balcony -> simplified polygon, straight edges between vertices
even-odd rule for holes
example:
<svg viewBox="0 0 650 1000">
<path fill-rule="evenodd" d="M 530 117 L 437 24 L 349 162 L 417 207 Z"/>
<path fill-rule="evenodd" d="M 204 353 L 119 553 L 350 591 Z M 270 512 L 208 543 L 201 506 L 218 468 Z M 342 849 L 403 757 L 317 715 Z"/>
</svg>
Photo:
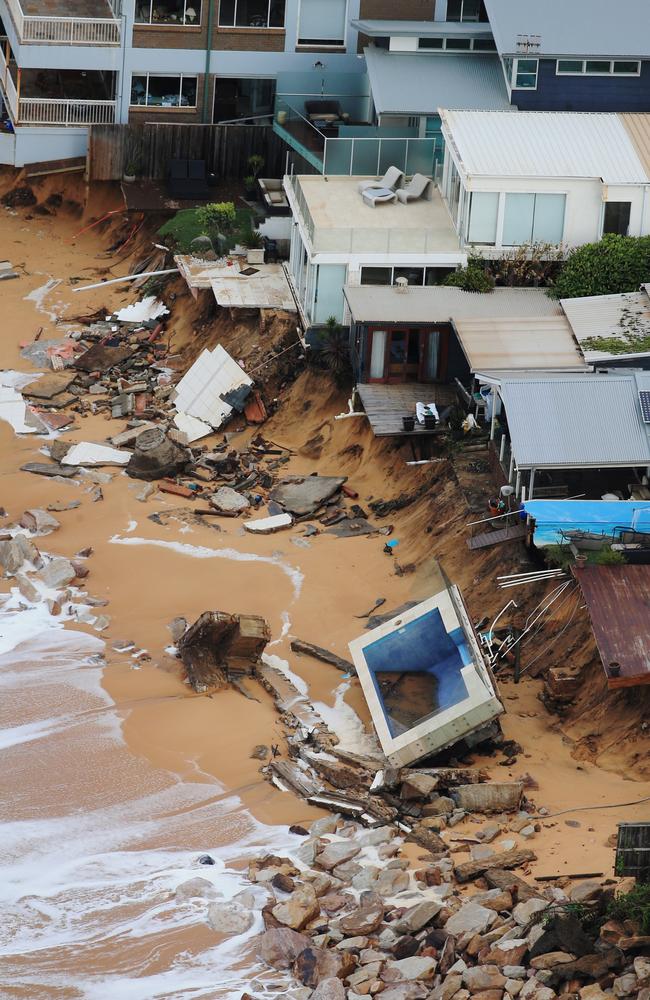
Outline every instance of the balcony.
<svg viewBox="0 0 650 1000">
<path fill-rule="evenodd" d="M 19 70 L 13 61 L 7 63 L 4 50 L 0 45 L 0 83 L 9 111 L 16 126 L 35 125 L 84 126 L 94 124 L 113 124 L 116 119 L 116 101 L 114 96 L 115 74 L 89 71 L 84 73 L 77 71 Z M 88 96 L 81 97 L 81 92 Z"/>
<path fill-rule="evenodd" d="M 299 220 L 307 240 L 310 254 L 331 254 L 346 257 L 351 254 L 414 255 L 436 264 L 451 266 L 465 261 L 457 236 L 437 188 L 430 199 L 406 204 L 385 204 L 372 208 L 363 201 L 358 191 L 360 177 L 340 176 L 290 175 L 284 181 L 294 218 Z"/>
<path fill-rule="evenodd" d="M 62 0 L 5 0 L 9 12 L 21 44 L 47 44 L 117 46 L 121 40 L 121 21 L 119 17 L 119 0 Z M 65 16 L 60 16 L 61 9 L 65 10 Z"/>
</svg>

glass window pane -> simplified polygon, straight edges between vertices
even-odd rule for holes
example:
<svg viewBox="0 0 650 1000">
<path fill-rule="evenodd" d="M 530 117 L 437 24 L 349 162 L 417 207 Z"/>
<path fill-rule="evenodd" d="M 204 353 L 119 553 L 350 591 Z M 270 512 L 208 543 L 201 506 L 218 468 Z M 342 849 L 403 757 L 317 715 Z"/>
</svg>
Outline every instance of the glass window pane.
<svg viewBox="0 0 650 1000">
<path fill-rule="evenodd" d="M 474 51 L 496 51 L 496 43 L 491 39 L 474 39 L 473 45 Z"/>
<path fill-rule="evenodd" d="M 197 77 L 183 77 L 181 89 L 181 103 L 183 106 L 196 107 L 197 101 Z"/>
<path fill-rule="evenodd" d="M 421 49 L 443 49 L 443 38 L 418 38 L 418 47 Z"/>
<path fill-rule="evenodd" d="M 393 275 L 393 284 L 396 284 L 397 278 L 402 277 L 406 278 L 409 285 L 414 285 L 421 286 L 423 283 L 424 269 L 416 267 L 395 267 Z"/>
<path fill-rule="evenodd" d="M 438 373 L 438 364 L 440 340 L 440 333 L 437 331 L 431 331 L 426 334 L 427 338 L 425 353 L 424 376 L 428 379 L 435 380 Z"/>
<path fill-rule="evenodd" d="M 518 71 L 521 72 L 532 73 L 536 73 L 537 69 L 537 59 L 518 59 Z"/>
<path fill-rule="evenodd" d="M 407 364 L 411 366 L 419 365 L 420 355 L 420 331 L 411 329 L 409 332 L 407 354 Z"/>
<path fill-rule="evenodd" d="M 513 246 L 531 242 L 532 238 L 535 198 L 535 194 L 506 193 L 502 243 L 507 246 Z"/>
<path fill-rule="evenodd" d="M 448 0 L 447 7 L 447 21 L 460 22 L 462 18 L 462 9 L 463 5 L 462 0 Z"/>
<path fill-rule="evenodd" d="M 625 236 L 628 235 L 631 205 L 631 203 L 625 202 L 607 202 L 605 205 L 603 233 L 611 233 Z"/>
<path fill-rule="evenodd" d="M 220 0 L 219 5 L 219 24 L 223 26 L 234 26 L 235 22 L 235 9 L 236 5 L 235 0 Z"/>
<path fill-rule="evenodd" d="M 607 61 L 586 60 L 586 72 L 595 74 L 610 73 L 610 62 Z"/>
<path fill-rule="evenodd" d="M 535 204 L 533 226 L 533 242 L 539 242 L 557 244 L 561 242 L 563 237 L 565 206 L 565 194 L 537 194 L 535 198 Z"/>
<path fill-rule="evenodd" d="M 377 172 L 380 139 L 362 139 L 352 142 L 353 147 L 352 168 L 350 173 L 355 176 L 362 176 L 367 175 L 374 176 Z M 326 144 L 327 150 L 328 148 L 343 140 L 328 140 Z M 331 172 L 326 169 L 325 173 Z M 346 169 L 345 173 L 349 173 Z"/>
<path fill-rule="evenodd" d="M 471 201 L 468 237 L 468 242 L 494 245 L 496 241 L 496 232 L 499 197 L 498 192 L 472 192 Z"/>
<path fill-rule="evenodd" d="M 633 61 L 615 61 L 613 64 L 613 72 L 621 74 L 631 74 L 636 75 L 639 73 L 640 63 Z"/>
<path fill-rule="evenodd" d="M 269 18 L 269 27 L 284 27 L 285 23 L 285 0 L 271 0 Z"/>
<path fill-rule="evenodd" d="M 462 20 L 465 22 L 478 22 L 481 8 L 481 0 L 463 0 L 462 13 Z"/>
<path fill-rule="evenodd" d="M 343 45 L 345 37 L 347 0 L 330 0 L 326 5 L 320 0 L 301 0 L 298 39 L 299 44 L 318 44 L 322 42 L 331 45 Z"/>
<path fill-rule="evenodd" d="M 536 75 L 525 73 L 518 73 L 516 77 L 516 87 L 520 89 L 536 89 Z"/>
<path fill-rule="evenodd" d="M 445 46 L 447 50 L 471 50 L 471 40 L 463 38 L 455 38 L 447 37 Z"/>
<path fill-rule="evenodd" d="M 557 73 L 582 73 L 583 71 L 584 64 L 582 60 L 557 60 Z"/>
<path fill-rule="evenodd" d="M 392 267 L 361 267 L 361 285 L 390 285 L 392 278 Z"/>
<path fill-rule="evenodd" d="M 235 22 L 236 26 L 264 28 L 268 26 L 268 0 L 237 0 L 236 18 Z"/>
<path fill-rule="evenodd" d="M 136 23 L 150 23 L 152 14 L 151 7 L 151 0 L 137 0 L 135 8 L 135 17 L 134 19 Z M 5 33 L 3 30 L 3 36 Z"/>
<path fill-rule="evenodd" d="M 387 335 L 386 331 L 375 330 L 370 334 L 371 338 L 371 353 L 369 377 L 373 379 L 379 379 L 383 377 L 384 373 L 384 364 L 386 340 Z"/>
<path fill-rule="evenodd" d="M 180 76 L 159 76 L 149 75 L 148 97 L 147 102 L 148 106 L 175 107 L 179 106 L 180 100 Z"/>
<path fill-rule="evenodd" d="M 147 80 L 146 75 L 133 75 L 131 83 L 131 96 L 130 101 L 131 105 L 146 105 L 146 98 Z"/>
</svg>

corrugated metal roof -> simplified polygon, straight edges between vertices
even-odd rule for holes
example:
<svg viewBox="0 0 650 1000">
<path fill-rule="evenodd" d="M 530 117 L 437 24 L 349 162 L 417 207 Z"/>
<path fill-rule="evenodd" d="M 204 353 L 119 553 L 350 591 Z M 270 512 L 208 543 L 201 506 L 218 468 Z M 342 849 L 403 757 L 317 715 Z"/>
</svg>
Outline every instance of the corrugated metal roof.
<svg viewBox="0 0 650 1000">
<path fill-rule="evenodd" d="M 645 0 L 572 0 L 569 4 L 561 0 L 484 0 L 499 52 L 503 54 L 517 54 L 518 35 L 540 35 L 540 55 L 558 55 L 629 57 L 646 58 L 650 52 L 650 4 Z"/>
<path fill-rule="evenodd" d="M 344 293 L 354 320 L 358 322 L 383 321 L 389 323 L 405 322 L 420 323 L 429 323 L 457 321 L 464 318 L 525 317 L 562 316 L 562 310 L 558 302 L 548 297 L 542 289 L 495 288 L 492 293 L 471 293 L 458 288 L 442 286 L 419 287 L 410 285 L 405 292 L 401 292 L 394 286 L 365 285 L 361 286 L 345 286 Z"/>
<path fill-rule="evenodd" d="M 625 345 L 625 333 L 634 333 L 643 336 L 650 336 L 650 298 L 646 291 L 635 293 L 627 293 L 599 296 L 593 296 L 559 300 L 575 337 L 581 345 L 586 360 L 591 364 L 613 357 L 629 354 L 650 353 L 635 351 L 633 347 L 616 355 L 610 350 L 589 349 L 583 345 L 585 341 L 592 338 L 615 338 Z"/>
<path fill-rule="evenodd" d="M 378 114 L 433 115 L 439 106 L 499 109 L 510 107 L 499 57 L 495 55 L 453 55 L 445 53 L 397 53 L 373 47 L 364 49 L 374 104 Z"/>
<path fill-rule="evenodd" d="M 551 368 L 563 368 L 584 370 L 585 366 L 574 340 L 569 323 L 563 316 L 547 316 L 536 318 L 497 317 L 488 319 L 455 319 L 455 327 L 471 370 L 516 369 L 528 370 Z"/>
<path fill-rule="evenodd" d="M 365 19 L 351 20 L 351 26 L 362 34 L 372 37 L 460 37 L 465 36 L 487 38 L 492 38 L 492 29 L 488 23 L 466 22 L 428 21 Z"/>
<path fill-rule="evenodd" d="M 588 565 L 583 567 L 574 567 L 574 573 L 579 583 L 588 608 L 597 645 L 610 688 L 650 684 L 650 565 L 601 566 Z M 612 664 L 618 665 L 612 670 Z"/>
<path fill-rule="evenodd" d="M 647 174 L 650 175 L 650 115 L 642 113 L 620 113 L 619 116 L 631 139 L 638 156 Z"/>
<path fill-rule="evenodd" d="M 601 178 L 605 184 L 646 184 L 650 178 L 620 117 L 615 113 L 466 111 L 442 110 L 443 133 L 457 151 L 463 171 L 469 176 L 504 177 Z"/>
<path fill-rule="evenodd" d="M 568 375 L 502 378 L 500 382 L 500 395 L 504 402 L 515 460 L 519 468 L 570 468 L 650 465 L 650 425 L 643 424 L 639 403 L 638 388 L 650 389 L 650 374 Z"/>
</svg>

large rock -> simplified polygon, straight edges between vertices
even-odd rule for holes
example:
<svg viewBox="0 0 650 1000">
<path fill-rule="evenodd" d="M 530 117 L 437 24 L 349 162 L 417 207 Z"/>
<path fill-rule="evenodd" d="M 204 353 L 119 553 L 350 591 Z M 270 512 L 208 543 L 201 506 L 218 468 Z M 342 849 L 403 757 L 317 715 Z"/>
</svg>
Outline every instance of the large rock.
<svg viewBox="0 0 650 1000">
<path fill-rule="evenodd" d="M 24 559 L 31 563 L 36 569 L 40 569 L 44 564 L 43 557 L 31 538 L 19 531 L 14 537 L 13 541 L 18 547 Z"/>
<path fill-rule="evenodd" d="M 389 962 L 387 967 L 398 972 L 401 978 L 405 980 L 428 980 L 432 978 L 435 972 L 437 966 L 437 962 L 434 958 L 423 956 L 414 956 L 400 960 Z"/>
<path fill-rule="evenodd" d="M 62 557 L 55 557 L 42 569 L 37 574 L 38 578 L 48 587 L 55 589 L 65 587 L 75 579 L 76 573 L 74 567 L 70 561 Z"/>
<path fill-rule="evenodd" d="M 513 938 L 514 939 L 501 940 L 496 942 L 491 946 L 486 954 L 481 953 L 481 960 L 489 964 L 493 964 L 501 967 L 508 966 L 512 967 L 519 966 L 529 948 L 529 944 L 527 939 Z"/>
<path fill-rule="evenodd" d="M 15 540 L 0 541 L 0 566 L 8 576 L 15 574 L 22 566 L 25 559 L 18 544 Z"/>
<path fill-rule="evenodd" d="M 463 982 L 472 994 L 485 990 L 498 989 L 503 989 L 507 978 L 502 974 L 496 965 L 480 965 L 475 967 L 466 969 L 463 973 Z"/>
<path fill-rule="evenodd" d="M 273 928 L 263 933 L 260 938 L 257 953 L 261 960 L 276 969 L 287 969 L 291 967 L 296 959 L 311 943 L 310 939 L 304 935 L 287 928 Z"/>
<path fill-rule="evenodd" d="M 288 899 L 275 905 L 271 911 L 274 918 L 281 924 L 297 931 L 301 930 L 313 919 L 319 915 L 320 907 L 313 886 L 306 884 L 299 887 Z"/>
<path fill-rule="evenodd" d="M 497 918 L 497 914 L 492 910 L 475 903 L 469 901 L 448 919 L 445 925 L 447 932 L 456 936 L 468 934 L 481 934 L 491 927 Z"/>
<path fill-rule="evenodd" d="M 520 903 L 513 909 L 512 914 L 515 920 L 520 926 L 525 927 L 532 921 L 535 916 L 549 907 L 550 903 L 545 900 L 532 898 L 524 902 Z"/>
<path fill-rule="evenodd" d="M 329 977 L 322 980 L 311 995 L 311 1000 L 346 1000 L 346 991 L 341 980 L 336 977 Z"/>
<path fill-rule="evenodd" d="M 387 985 L 380 995 L 383 1000 L 425 1000 L 429 995 L 429 987 L 423 983 L 415 981 L 409 982 L 401 982 Z"/>
<path fill-rule="evenodd" d="M 569 914 L 565 915 L 557 914 L 544 921 L 542 933 L 531 947 L 530 952 L 531 958 L 554 951 L 563 950 L 579 956 L 587 955 L 593 950 L 593 942 L 583 929 L 577 918 Z"/>
<path fill-rule="evenodd" d="M 343 951 L 314 947 L 310 945 L 297 956 L 292 967 L 294 976 L 305 985 L 314 988 L 323 980 L 329 978 L 337 978 L 344 979 L 355 969 L 356 961 L 351 954 Z"/>
<path fill-rule="evenodd" d="M 650 958 L 638 954 L 634 959 L 633 965 L 635 974 L 637 978 L 640 987 L 646 987 L 650 986 Z"/>
<path fill-rule="evenodd" d="M 240 513 L 246 510 L 250 507 L 250 503 L 248 499 L 240 493 L 228 486 L 222 486 L 210 497 L 210 502 L 213 507 L 218 510 L 231 513 Z"/>
<path fill-rule="evenodd" d="M 134 451 L 126 468 L 127 474 L 131 477 L 149 481 L 160 479 L 164 477 L 173 477 L 185 467 L 189 459 L 189 453 L 167 437 L 161 427 L 153 427 L 140 434 L 136 441 Z"/>
<path fill-rule="evenodd" d="M 575 955 L 562 951 L 556 951 L 537 956 L 531 959 L 529 963 L 530 967 L 535 970 L 547 970 L 552 969 L 567 962 L 571 962 L 575 960 Z"/>
<path fill-rule="evenodd" d="M 41 596 L 39 592 L 27 575 L 21 572 L 16 572 L 15 576 L 15 580 L 21 594 L 26 600 L 32 603 L 37 603 L 40 599 Z"/>
<path fill-rule="evenodd" d="M 614 979 L 613 984 L 613 991 L 616 997 L 623 998 L 637 996 L 639 988 L 639 984 L 635 973 L 627 973 Z"/>
<path fill-rule="evenodd" d="M 341 918 L 340 923 L 341 930 L 348 935 L 369 935 L 379 928 L 384 918 L 384 903 L 382 898 L 376 893 L 372 891 L 366 891 L 361 893 L 358 906 L 355 910 Z"/>
<path fill-rule="evenodd" d="M 570 894 L 571 901 L 575 903 L 582 903 L 592 901 L 597 899 L 602 895 L 603 889 L 599 881 L 592 880 L 588 880 L 579 883 L 572 887 Z"/>
<path fill-rule="evenodd" d="M 539 980 L 533 977 L 525 983 L 519 995 L 520 1000 L 553 1000 L 556 996 L 555 991 L 541 983 Z"/>
<path fill-rule="evenodd" d="M 25 511 L 22 515 L 19 522 L 21 526 L 32 533 L 41 534 L 48 534 L 60 528 L 60 522 L 54 517 L 46 511 L 42 509 L 34 508 Z"/>
<path fill-rule="evenodd" d="M 442 904 L 434 900 L 423 900 L 423 901 L 408 909 L 393 926 L 400 932 L 406 934 L 414 933 L 420 930 L 432 921 L 442 908 Z"/>
<path fill-rule="evenodd" d="M 377 892 L 384 897 L 390 897 L 404 891 L 409 888 L 410 881 L 408 872 L 397 869 L 387 868 L 380 872 L 375 884 Z"/>
<path fill-rule="evenodd" d="M 195 877 L 180 884 L 175 891 L 175 897 L 178 902 L 184 901 L 193 898 L 215 898 L 218 894 L 213 885 L 209 880 L 201 877 Z"/>
<path fill-rule="evenodd" d="M 331 871 L 338 866 L 351 860 L 359 854 L 361 850 L 359 846 L 348 841 L 339 841 L 331 843 L 321 852 L 316 857 L 316 862 L 317 866 L 327 871 Z"/>
<path fill-rule="evenodd" d="M 226 935 L 236 935 L 244 933 L 252 927 L 255 919 L 252 910 L 235 901 L 228 902 L 214 902 L 209 905 L 207 922 L 212 929 L 218 933 Z"/>
</svg>

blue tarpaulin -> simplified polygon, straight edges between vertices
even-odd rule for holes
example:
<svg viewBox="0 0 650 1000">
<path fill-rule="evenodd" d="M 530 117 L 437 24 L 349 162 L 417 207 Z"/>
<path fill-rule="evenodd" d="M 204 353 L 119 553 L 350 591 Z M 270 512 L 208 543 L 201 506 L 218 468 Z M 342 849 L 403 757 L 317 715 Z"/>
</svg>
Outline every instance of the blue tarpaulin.
<svg viewBox="0 0 650 1000">
<path fill-rule="evenodd" d="M 650 501 L 546 500 L 533 500 L 524 502 L 524 511 L 535 519 L 534 543 L 538 546 L 543 546 L 567 543 L 565 532 L 570 531 L 581 531 L 603 536 L 604 540 L 615 541 L 621 529 L 650 533 Z"/>
</svg>

